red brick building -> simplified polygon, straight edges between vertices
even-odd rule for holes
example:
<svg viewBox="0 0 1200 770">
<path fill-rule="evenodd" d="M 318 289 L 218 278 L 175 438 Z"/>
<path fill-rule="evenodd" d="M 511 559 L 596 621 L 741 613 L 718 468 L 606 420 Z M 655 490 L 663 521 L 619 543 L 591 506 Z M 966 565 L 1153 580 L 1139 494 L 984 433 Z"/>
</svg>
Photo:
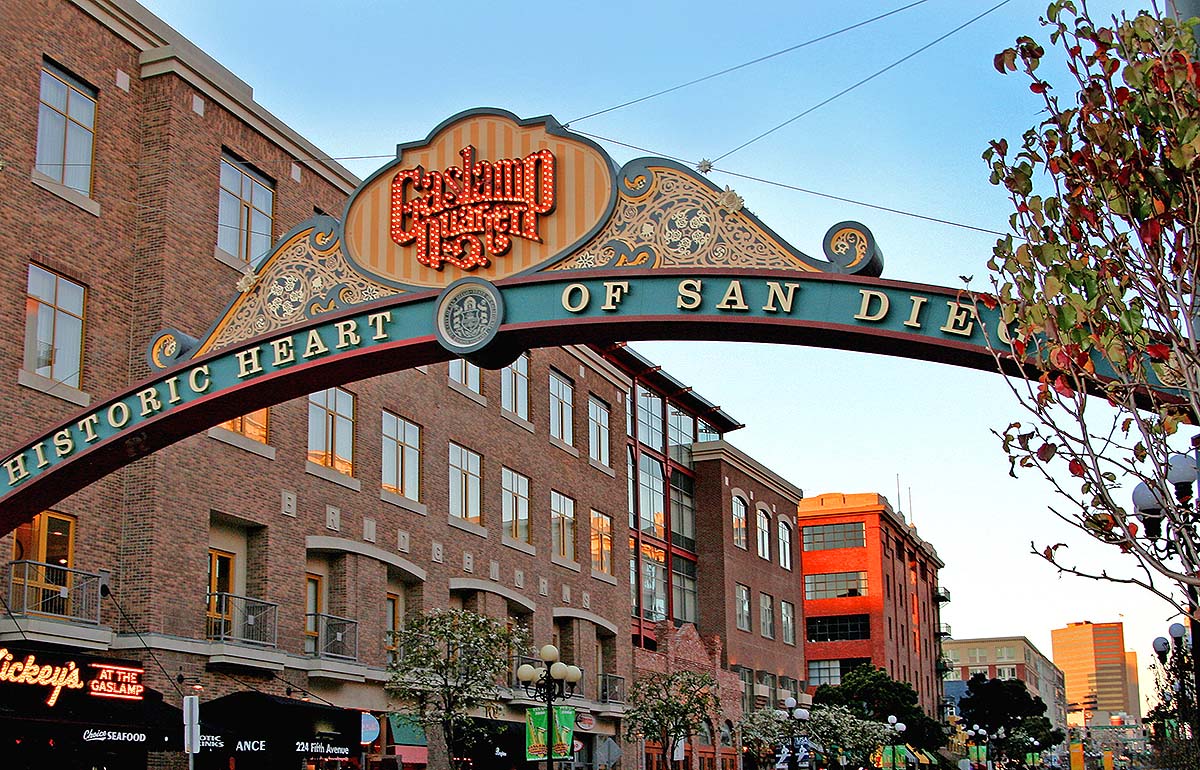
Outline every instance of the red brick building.
<svg viewBox="0 0 1200 770">
<path fill-rule="evenodd" d="M 940 603 L 949 597 L 938 585 L 938 570 L 944 566 L 933 547 L 896 513 L 884 497 L 874 494 L 832 494 L 804 499 L 798 509 L 802 551 L 804 646 L 808 685 L 835 684 L 853 667 L 865 661 L 886 669 L 893 678 L 910 683 L 918 693 L 920 705 L 930 716 L 940 717 L 941 677 L 937 669 L 941 638 L 949 635 L 949 629 L 940 623 Z"/>
<path fill-rule="evenodd" d="M 619 736 L 626 680 L 677 644 L 675 659 L 723 666 L 740 678 L 741 708 L 763 708 L 828 678 L 827 661 L 877 655 L 851 643 L 804 643 L 807 620 L 856 609 L 804 599 L 802 577 L 846 568 L 800 548 L 808 514 L 799 488 L 724 441 L 741 423 L 626 347 L 537 349 L 495 372 L 457 361 L 361 380 L 243 416 L 152 454 L 86 488 L 0 540 L 6 610 L 0 617 L 0 649 L 27 647 L 43 660 L 124 661 L 167 706 L 198 693 L 207 737 L 199 767 L 259 766 L 262 741 L 230 737 L 255 720 L 299 726 L 266 742 L 307 747 L 283 766 L 339 758 L 313 730 L 345 709 L 383 715 L 396 710 L 384 692 L 392 630 L 421 608 L 460 607 L 530 627 L 535 645 L 554 641 L 585 673 L 576 704 L 582 714 L 580 764 L 593 764 L 604 739 Z M 163 328 L 199 337 L 220 317 L 246 271 L 284 234 L 313 215 L 337 216 L 359 180 L 254 101 L 252 88 L 132 0 L 7 2 L 0 48 L 0 190 L 8 215 L 0 239 L 5 280 L 0 281 L 9 344 L 0 346 L 0 395 L 12 444 L 148 376 L 147 343 Z M 897 599 L 880 605 L 878 660 L 932 698 L 925 653 L 936 629 L 936 555 L 880 501 L 869 525 L 879 566 L 870 585 L 895 585 Z M 171 740 L 85 742 L 84 733 L 139 734 L 105 729 L 100 715 L 50 713 L 40 726 L 0 708 L 0 750 L 16 766 L 75 767 L 85 755 L 133 765 L 178 763 L 178 714 L 168 712 Z M 420 765 L 424 749 L 385 719 L 382 737 L 366 748 L 374 766 Z M 712 728 L 718 749 L 694 749 L 695 758 L 736 762 L 736 747 L 720 744 L 734 717 Z M 517 726 L 530 702 L 515 686 L 505 694 L 501 720 Z M 510 729 L 502 747 L 515 757 L 519 738 Z M 882 640 L 884 618 L 900 636 Z"/>
</svg>

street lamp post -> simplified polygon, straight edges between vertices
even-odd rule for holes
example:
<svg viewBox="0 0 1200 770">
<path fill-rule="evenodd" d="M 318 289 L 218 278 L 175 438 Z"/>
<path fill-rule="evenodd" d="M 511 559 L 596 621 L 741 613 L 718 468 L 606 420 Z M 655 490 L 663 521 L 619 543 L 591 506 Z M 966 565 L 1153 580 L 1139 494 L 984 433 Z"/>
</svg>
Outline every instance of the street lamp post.
<svg viewBox="0 0 1200 770">
<path fill-rule="evenodd" d="M 1167 514 L 1163 489 L 1152 488 L 1144 482 L 1138 483 L 1133 492 L 1133 504 L 1136 514 L 1142 522 L 1144 536 L 1156 554 L 1164 558 L 1175 556 L 1182 558 L 1184 571 L 1195 570 L 1197 565 L 1189 562 L 1188 556 L 1200 552 L 1200 534 L 1197 530 L 1196 519 L 1200 519 L 1200 495 L 1194 495 L 1194 486 L 1200 473 L 1200 434 L 1192 439 L 1193 455 L 1174 454 L 1169 457 L 1166 481 L 1171 484 L 1177 501 L 1181 507 L 1195 505 L 1195 515 L 1173 516 Z M 1195 586 L 1189 585 L 1187 589 L 1192 665 L 1192 691 L 1200 699 L 1200 619 L 1200 596 Z M 1193 712 L 1193 718 L 1189 723 L 1193 734 L 1200 733 L 1200 721 Z M 1185 628 L 1180 624 L 1174 624 L 1179 627 L 1179 639 L 1181 644 Z M 1187 546 L 1181 551 L 1176 541 L 1187 541 Z"/>
<path fill-rule="evenodd" d="M 798 726 L 808 720 L 810 716 L 809 710 L 797 706 L 797 700 L 790 696 L 784 700 L 785 709 L 776 710 L 776 714 L 779 718 L 788 720 L 789 744 L 789 770 L 798 770 L 799 762 L 796 737 Z"/>
<path fill-rule="evenodd" d="M 544 645 L 538 653 L 544 665 L 538 669 L 527 663 L 518 667 L 517 678 L 522 684 L 527 695 L 545 705 L 547 710 L 547 770 L 554 770 L 554 745 L 556 739 L 554 717 L 554 701 L 572 698 L 576 687 L 582 676 L 582 672 L 576 665 L 568 665 L 559 660 L 559 649 L 553 645 Z"/>
<path fill-rule="evenodd" d="M 973 724 L 971 728 L 966 731 L 969 741 L 972 745 L 977 747 L 976 755 L 973 764 L 980 763 L 986 766 L 987 756 L 987 745 L 988 731 L 977 724 Z"/>
<path fill-rule="evenodd" d="M 900 766 L 897 760 L 897 747 L 901 737 L 906 729 L 906 725 L 898 720 L 897 716 L 889 715 L 887 719 L 887 723 L 891 731 L 891 763 L 894 770 Z"/>
<path fill-rule="evenodd" d="M 1189 694 L 1185 677 L 1186 672 L 1178 669 L 1179 656 L 1184 647 L 1187 630 L 1181 623 L 1173 623 L 1168 630 L 1171 641 L 1163 637 L 1157 637 L 1153 643 L 1155 653 L 1167 676 L 1174 681 L 1174 700 L 1178 719 L 1189 726 L 1193 740 L 1197 734 L 1197 725 L 1200 721 L 1200 689 L 1193 688 Z M 1193 627 L 1193 650 L 1195 631 Z"/>
</svg>

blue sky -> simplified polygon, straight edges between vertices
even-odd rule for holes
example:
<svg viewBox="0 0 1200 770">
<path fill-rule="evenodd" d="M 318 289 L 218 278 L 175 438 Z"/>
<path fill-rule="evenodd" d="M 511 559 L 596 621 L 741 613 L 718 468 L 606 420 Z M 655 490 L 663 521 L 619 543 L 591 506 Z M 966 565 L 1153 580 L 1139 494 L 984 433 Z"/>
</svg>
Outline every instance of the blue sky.
<svg viewBox="0 0 1200 770">
<path fill-rule="evenodd" d="M 152 0 L 146 6 L 252 86 L 258 102 L 363 178 L 387 160 L 398 143 L 422 138 L 443 119 L 468 107 L 499 106 L 524 117 L 550 113 L 575 129 L 644 148 L 648 153 L 601 142 L 617 161 L 657 153 L 692 161 L 719 156 L 891 64 L 995 5 L 998 0 L 931 0 L 857 30 L 665 96 L 584 120 L 574 119 L 779 50 L 906 5 L 906 0 L 847 2 L 549 2 L 363 3 Z M 941 579 L 954 597 L 942 614 L 957 636 L 1025 635 L 1050 656 L 1050 629 L 1081 620 L 1126 622 L 1126 647 L 1138 651 L 1141 668 L 1150 665 L 1150 642 L 1170 624 L 1171 608 L 1136 590 L 1059 575 L 1030 552 L 1030 545 L 1068 541 L 1077 563 L 1121 571 L 1121 560 L 1084 542 L 1046 512 L 1050 491 L 1031 476 L 1013 481 L 992 430 L 1019 416 L 998 375 L 875 355 L 808 348 L 726 343 L 642 343 L 638 349 L 748 425 L 729 440 L 812 494 L 832 491 L 884 493 L 907 513 L 947 563 Z M 989 183 L 980 154 L 992 137 L 1014 140 L 1038 119 L 1038 103 L 1021 77 L 996 74 L 991 57 L 1021 34 L 1039 35 L 1043 0 L 1015 0 L 850 93 L 717 163 L 719 169 L 990 230 L 1005 230 L 1009 205 Z M 714 171 L 713 182 L 732 186 L 767 224 L 804 251 L 817 255 L 827 227 L 848 218 L 870 227 L 885 255 L 884 277 L 953 286 L 966 274 L 983 286 L 994 235 L 830 200 Z M 1092 1 L 1094 16 L 1140 8 L 1140 4 Z M 1143 695 L 1152 682 L 1143 672 Z"/>
</svg>

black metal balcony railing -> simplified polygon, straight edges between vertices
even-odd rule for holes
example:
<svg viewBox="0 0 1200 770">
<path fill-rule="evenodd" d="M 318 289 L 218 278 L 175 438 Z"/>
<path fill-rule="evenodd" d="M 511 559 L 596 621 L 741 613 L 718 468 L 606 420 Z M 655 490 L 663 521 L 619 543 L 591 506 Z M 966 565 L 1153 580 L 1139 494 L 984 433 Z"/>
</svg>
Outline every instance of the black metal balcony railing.
<svg viewBox="0 0 1200 770">
<path fill-rule="evenodd" d="M 207 594 L 207 639 L 236 642 L 267 647 L 277 647 L 277 604 L 224 592 Z"/>
<path fill-rule="evenodd" d="M 949 590 L 941 586 L 937 586 L 934 591 L 934 600 L 940 603 L 943 603 L 951 601 L 951 596 Z"/>
<path fill-rule="evenodd" d="M 622 704 L 626 702 L 626 698 L 625 681 L 624 677 L 618 675 L 605 673 L 600 675 L 599 680 L 599 701 L 605 703 L 613 703 Z"/>
<path fill-rule="evenodd" d="M 309 634 L 306 644 L 306 652 L 318 657 L 357 661 L 357 621 L 351 619 L 320 613 L 307 613 L 306 618 L 306 628 Z"/>
<path fill-rule="evenodd" d="M 951 626 L 946 623 L 940 623 L 937 632 L 938 636 L 948 638 L 952 638 Z"/>
<path fill-rule="evenodd" d="M 100 595 L 101 575 L 58 565 L 25 560 L 10 562 L 9 587 L 9 605 L 13 614 L 40 615 L 62 618 L 77 622 L 98 625 L 100 621 Z"/>
</svg>

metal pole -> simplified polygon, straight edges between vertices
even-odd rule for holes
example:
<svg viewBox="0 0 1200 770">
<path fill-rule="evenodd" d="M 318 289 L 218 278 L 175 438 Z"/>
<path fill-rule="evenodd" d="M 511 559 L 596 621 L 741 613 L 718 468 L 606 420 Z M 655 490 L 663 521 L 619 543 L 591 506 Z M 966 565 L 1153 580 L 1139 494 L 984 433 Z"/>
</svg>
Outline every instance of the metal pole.
<svg viewBox="0 0 1200 770">
<path fill-rule="evenodd" d="M 543 678 L 546 695 L 548 736 L 547 747 L 547 770 L 554 770 L 554 748 L 556 739 L 553 704 L 554 697 L 553 688 L 553 679 L 550 674 L 550 664 L 546 664 L 543 673 Z"/>
</svg>

